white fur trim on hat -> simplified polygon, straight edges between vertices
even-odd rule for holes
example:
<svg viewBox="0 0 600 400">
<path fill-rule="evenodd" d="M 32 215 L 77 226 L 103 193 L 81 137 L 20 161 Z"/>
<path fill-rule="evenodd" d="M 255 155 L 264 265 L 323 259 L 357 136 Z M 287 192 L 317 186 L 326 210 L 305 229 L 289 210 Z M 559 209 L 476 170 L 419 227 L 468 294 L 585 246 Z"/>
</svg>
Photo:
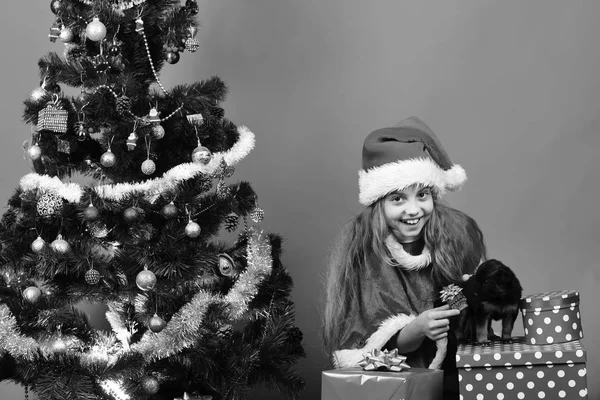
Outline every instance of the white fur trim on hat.
<svg viewBox="0 0 600 400">
<path fill-rule="evenodd" d="M 420 184 L 434 187 L 440 196 L 447 191 L 458 190 L 467 181 L 466 171 L 459 165 L 455 164 L 447 171 L 438 166 L 433 160 L 426 158 L 414 158 L 385 164 L 368 170 L 359 170 L 359 203 L 368 206 L 389 193 L 406 188 L 414 184 Z"/>
</svg>

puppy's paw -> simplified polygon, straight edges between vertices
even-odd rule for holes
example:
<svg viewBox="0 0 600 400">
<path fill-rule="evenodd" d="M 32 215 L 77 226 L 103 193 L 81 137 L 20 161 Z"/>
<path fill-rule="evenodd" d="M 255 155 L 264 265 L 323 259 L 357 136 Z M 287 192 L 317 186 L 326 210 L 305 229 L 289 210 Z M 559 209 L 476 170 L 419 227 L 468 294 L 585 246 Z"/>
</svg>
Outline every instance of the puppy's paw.
<svg viewBox="0 0 600 400">
<path fill-rule="evenodd" d="M 491 341 L 488 340 L 488 341 L 479 342 L 475 342 L 475 345 L 481 347 L 491 347 Z"/>
<path fill-rule="evenodd" d="M 501 339 L 501 337 L 497 335 L 493 334 L 489 335 L 488 334 L 488 339 L 492 341 L 497 341 Z"/>
<path fill-rule="evenodd" d="M 507 338 L 509 339 L 502 339 L 502 343 L 505 344 L 510 344 L 514 343 L 513 339 L 511 338 Z"/>
</svg>

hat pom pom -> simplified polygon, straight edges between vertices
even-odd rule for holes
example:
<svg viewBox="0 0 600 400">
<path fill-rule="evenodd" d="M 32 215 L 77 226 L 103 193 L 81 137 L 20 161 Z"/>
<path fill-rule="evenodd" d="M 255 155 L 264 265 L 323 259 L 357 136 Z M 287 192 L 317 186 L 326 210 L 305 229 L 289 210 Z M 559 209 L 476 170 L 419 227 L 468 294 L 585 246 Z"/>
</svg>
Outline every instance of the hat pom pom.
<svg viewBox="0 0 600 400">
<path fill-rule="evenodd" d="M 445 178 L 446 182 L 445 185 L 447 190 L 451 191 L 455 191 L 461 189 L 465 182 L 466 182 L 467 178 L 466 172 L 462 166 L 456 164 L 452 166 L 449 170 L 445 171 Z"/>
</svg>

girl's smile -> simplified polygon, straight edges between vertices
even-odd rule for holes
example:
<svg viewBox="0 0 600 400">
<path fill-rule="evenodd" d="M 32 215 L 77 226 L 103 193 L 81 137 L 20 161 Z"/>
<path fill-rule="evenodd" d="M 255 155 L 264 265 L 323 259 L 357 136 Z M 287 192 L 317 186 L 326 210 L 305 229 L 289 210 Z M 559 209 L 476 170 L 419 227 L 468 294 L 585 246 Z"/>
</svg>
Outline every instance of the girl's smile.
<svg viewBox="0 0 600 400">
<path fill-rule="evenodd" d="M 430 217 L 433 210 L 433 196 L 431 188 L 414 185 L 389 194 L 384 199 L 383 206 L 387 224 L 390 229 L 398 241 L 402 243 L 408 243 L 418 240 L 421 236 L 423 228 Z"/>
</svg>

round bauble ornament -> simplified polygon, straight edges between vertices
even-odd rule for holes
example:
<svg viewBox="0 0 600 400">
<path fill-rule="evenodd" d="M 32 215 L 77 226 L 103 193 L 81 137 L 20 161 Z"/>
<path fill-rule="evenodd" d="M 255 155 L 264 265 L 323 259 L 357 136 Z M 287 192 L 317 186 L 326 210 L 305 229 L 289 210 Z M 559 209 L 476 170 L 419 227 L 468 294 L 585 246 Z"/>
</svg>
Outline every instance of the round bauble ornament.
<svg viewBox="0 0 600 400">
<path fill-rule="evenodd" d="M 141 169 L 144 174 L 149 175 L 153 174 L 155 172 L 156 168 L 155 162 L 147 158 L 142 164 Z"/>
<path fill-rule="evenodd" d="M 100 159 L 100 162 L 102 166 L 109 168 L 115 165 L 116 163 L 116 158 L 115 154 L 110 150 L 112 149 L 108 149 L 105 153 L 103 153 Z"/>
<path fill-rule="evenodd" d="M 197 40 L 193 38 L 187 38 L 185 42 L 185 49 L 190 52 L 196 52 L 199 48 L 200 45 L 199 44 L 198 40 Z"/>
<path fill-rule="evenodd" d="M 161 139 L 164 137 L 165 133 L 165 131 L 161 124 L 154 124 L 151 129 L 152 135 L 155 139 Z"/>
<path fill-rule="evenodd" d="M 234 275 L 235 272 L 234 267 L 234 262 L 232 258 L 227 254 L 219 254 L 219 271 L 221 275 L 230 277 L 230 276 Z"/>
<path fill-rule="evenodd" d="M 59 37 L 60 41 L 64 43 L 69 43 L 73 41 L 74 35 L 73 31 L 69 28 L 64 26 L 59 35 Z"/>
<path fill-rule="evenodd" d="M 155 313 L 153 317 L 149 320 L 148 326 L 151 331 L 157 333 L 161 331 L 165 328 L 166 324 L 166 322 Z"/>
<path fill-rule="evenodd" d="M 136 283 L 139 288 L 144 291 L 148 291 L 154 289 L 157 283 L 157 279 L 154 273 L 145 268 L 144 270 L 139 273 L 136 277 Z"/>
<path fill-rule="evenodd" d="M 139 209 L 135 207 L 129 207 L 123 212 L 123 216 L 126 222 L 130 223 L 134 222 L 139 219 L 140 215 Z"/>
<path fill-rule="evenodd" d="M 141 379 L 140 384 L 142 389 L 145 394 L 149 395 L 153 395 L 159 392 L 160 386 L 158 379 L 152 376 L 146 376 Z"/>
<path fill-rule="evenodd" d="M 61 213 L 63 209 L 63 199 L 57 195 L 49 192 L 44 194 L 37 200 L 37 213 L 41 216 L 45 218 L 50 218 L 56 215 Z"/>
<path fill-rule="evenodd" d="M 29 156 L 32 160 L 37 160 L 41 157 L 42 153 L 42 150 L 36 143 L 28 148 L 27 152 Z"/>
<path fill-rule="evenodd" d="M 62 4 L 61 0 L 51 0 L 50 4 L 50 8 L 53 13 L 56 14 L 58 13 L 62 6 Z"/>
<path fill-rule="evenodd" d="M 212 159 L 212 155 L 211 151 L 207 148 L 203 146 L 199 146 L 194 149 L 194 150 L 192 154 L 192 161 L 195 163 L 199 163 L 203 165 L 204 165 L 208 164 L 211 160 Z"/>
<path fill-rule="evenodd" d="M 31 247 L 31 249 L 34 253 L 38 253 L 42 252 L 46 245 L 46 242 L 40 237 L 42 236 L 38 236 L 32 243 L 30 247 Z"/>
<path fill-rule="evenodd" d="M 90 222 L 98 219 L 100 214 L 98 209 L 91 203 L 90 204 L 83 212 L 83 217 L 85 220 Z"/>
<path fill-rule="evenodd" d="M 92 21 L 87 25 L 86 30 L 86 37 L 94 42 L 98 42 L 102 40 L 106 37 L 106 26 L 100 21 L 98 17 L 94 17 Z"/>
<path fill-rule="evenodd" d="M 113 56 L 117 56 L 120 54 L 121 50 L 119 46 L 115 43 L 113 43 L 108 47 L 108 51 L 109 55 Z"/>
<path fill-rule="evenodd" d="M 97 284 L 100 280 L 101 276 L 99 272 L 99 271 L 96 270 L 92 268 L 93 269 L 88 270 L 85 275 L 85 280 L 88 284 L 93 285 Z"/>
<path fill-rule="evenodd" d="M 68 243 L 63 239 L 61 234 L 59 234 L 56 239 L 52 242 L 50 246 L 56 253 L 61 254 L 65 254 L 69 252 L 70 251 L 70 247 Z"/>
<path fill-rule="evenodd" d="M 38 87 L 32 91 L 30 95 L 30 99 L 33 101 L 39 101 L 45 97 L 48 93 L 48 92 L 45 88 L 41 87 Z"/>
<path fill-rule="evenodd" d="M 173 202 L 170 202 L 163 207 L 161 212 L 165 218 L 170 219 L 175 218 L 178 214 L 179 211 Z"/>
<path fill-rule="evenodd" d="M 199 236 L 201 232 L 201 228 L 200 225 L 195 222 L 191 220 L 189 220 L 189 221 L 185 228 L 185 233 L 188 237 L 193 238 L 195 238 Z"/>
<path fill-rule="evenodd" d="M 174 51 L 170 51 L 166 53 L 165 60 L 170 64 L 175 64 L 179 61 L 180 57 L 179 53 Z"/>
<path fill-rule="evenodd" d="M 52 342 L 51 346 L 51 350 L 56 353 L 65 353 L 68 349 L 67 343 L 61 338 L 60 337 L 58 338 Z"/>
<path fill-rule="evenodd" d="M 29 303 L 32 304 L 36 304 L 39 300 L 41 296 L 42 292 L 41 291 L 38 287 L 32 286 L 31 287 L 27 287 L 23 292 L 23 299 Z"/>
</svg>

